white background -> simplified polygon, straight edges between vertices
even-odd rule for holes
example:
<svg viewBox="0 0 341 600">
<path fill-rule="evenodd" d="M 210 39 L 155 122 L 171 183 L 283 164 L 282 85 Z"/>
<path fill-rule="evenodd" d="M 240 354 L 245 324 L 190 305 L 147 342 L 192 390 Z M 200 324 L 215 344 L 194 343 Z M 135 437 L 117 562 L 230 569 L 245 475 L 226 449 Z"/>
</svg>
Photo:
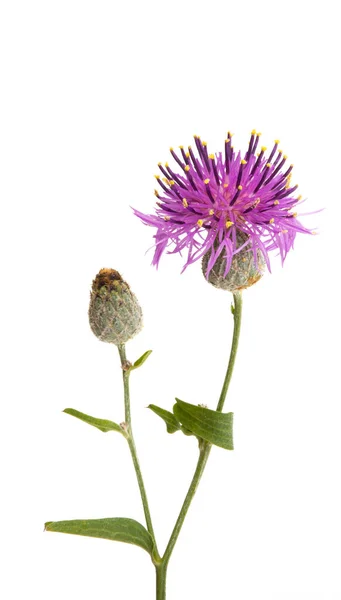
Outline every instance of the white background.
<svg viewBox="0 0 341 600">
<path fill-rule="evenodd" d="M 228 127 L 235 133 L 235 146 L 246 145 L 252 127 L 263 131 L 263 144 L 270 146 L 276 137 L 295 165 L 294 178 L 307 201 L 303 211 L 326 210 L 301 220 L 320 232 L 317 236 L 300 236 L 283 269 L 273 256 L 273 272 L 244 294 L 244 315 L 240 351 L 226 408 L 235 412 L 235 452 L 215 448 L 169 566 L 169 600 L 220 598 L 228 600 L 325 600 L 341 598 L 340 388 L 339 245 L 340 205 L 339 169 L 340 157 L 339 29 L 336 2 L 200 1 L 5 1 L 1 3 L 0 27 L 1 61 L 1 309 L 3 356 L 1 421 L 2 505 L 1 541 L 5 552 L 0 596 L 6 599 L 153 599 L 155 575 L 147 554 L 135 546 L 42 532 L 45 520 L 123 516 L 144 520 L 125 439 L 113 433 L 104 434 L 60 412 L 67 406 L 119 422 L 123 418 L 121 377 L 116 348 L 99 342 L 90 331 L 86 315 L 91 281 L 101 267 L 116 267 L 127 279 L 143 305 L 145 328 L 128 346 L 128 355 L 132 361 L 150 347 L 154 352 L 143 368 L 132 375 L 132 407 L 136 436 L 161 551 L 165 546 L 196 464 L 196 441 L 179 434 L 167 435 L 163 423 L 144 407 L 153 402 L 170 410 L 175 396 L 194 403 L 216 404 L 226 367 L 232 329 L 229 294 L 212 289 L 202 277 L 199 263 L 180 276 L 181 258 L 166 255 L 158 272 L 150 266 L 153 231 L 134 218 L 130 206 L 149 212 L 154 204 L 153 187 L 157 161 L 167 161 L 169 145 L 190 144 L 192 133 L 199 133 L 213 151 L 221 150 Z"/>
</svg>

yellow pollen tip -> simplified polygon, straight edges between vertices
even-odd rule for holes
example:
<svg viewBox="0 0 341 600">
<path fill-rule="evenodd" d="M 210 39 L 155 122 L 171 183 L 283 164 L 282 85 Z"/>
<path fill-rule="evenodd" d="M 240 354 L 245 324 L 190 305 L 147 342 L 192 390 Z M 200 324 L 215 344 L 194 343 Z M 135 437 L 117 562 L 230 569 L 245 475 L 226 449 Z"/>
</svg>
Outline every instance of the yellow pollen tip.
<svg viewBox="0 0 341 600">
<path fill-rule="evenodd" d="M 188 152 L 185 154 L 186 158 L 189 158 L 190 156 L 189 152 Z"/>
<path fill-rule="evenodd" d="M 229 143 L 231 140 L 228 138 L 226 138 L 225 141 L 225 143 Z"/>
<path fill-rule="evenodd" d="M 157 190 L 155 188 L 154 192 L 155 196 L 159 197 L 159 194 Z"/>
<path fill-rule="evenodd" d="M 209 211 L 209 215 L 211 216 L 214 215 L 214 209 L 210 209 Z"/>
<path fill-rule="evenodd" d="M 239 185 L 237 189 L 240 191 L 243 189 L 242 185 Z"/>
<path fill-rule="evenodd" d="M 183 198 L 182 203 L 185 208 L 189 207 L 188 206 L 188 203 L 186 199 L 187 198 Z"/>
<path fill-rule="evenodd" d="M 275 138 L 274 143 L 278 145 L 280 142 L 280 140 L 276 139 Z"/>
<path fill-rule="evenodd" d="M 267 149 L 267 147 L 263 146 L 261 148 L 262 153 L 263 151 L 264 153 Z"/>
<path fill-rule="evenodd" d="M 262 135 L 261 132 L 258 132 L 257 135 L 259 137 Z"/>
<path fill-rule="evenodd" d="M 167 161 L 165 164 L 166 169 L 168 167 L 169 165 L 169 164 Z"/>
<path fill-rule="evenodd" d="M 313 234 L 311 235 L 317 235 L 317 232 L 315 231 L 310 232 Z"/>
<path fill-rule="evenodd" d="M 211 160 L 214 160 L 215 157 L 214 154 L 210 154 L 209 157 Z"/>
<path fill-rule="evenodd" d="M 274 222 L 274 218 L 271 218 L 269 222 L 271 224 L 275 223 Z"/>
<path fill-rule="evenodd" d="M 175 185 L 175 181 L 173 180 L 169 180 L 169 184 L 170 186 Z"/>
<path fill-rule="evenodd" d="M 205 148 L 207 146 L 207 142 L 206 141 L 202 141 L 202 144 Z"/>
<path fill-rule="evenodd" d="M 251 132 L 251 135 L 255 135 L 256 134 L 256 130 L 254 128 Z"/>
<path fill-rule="evenodd" d="M 268 168 L 272 167 L 271 166 L 271 163 L 267 163 L 266 166 Z"/>
<path fill-rule="evenodd" d="M 283 158 L 286 159 L 287 159 L 287 155 L 283 155 Z"/>
<path fill-rule="evenodd" d="M 293 219 L 294 218 L 297 218 L 298 213 L 296 212 L 292 214 Z"/>
<path fill-rule="evenodd" d="M 173 147 L 171 147 L 169 149 L 171 153 L 173 151 Z"/>
<path fill-rule="evenodd" d="M 204 180 L 205 185 L 209 184 L 210 180 L 209 178 L 208 178 Z"/>
<path fill-rule="evenodd" d="M 180 150 L 184 148 L 183 144 L 182 146 L 181 144 L 179 147 Z"/>
<path fill-rule="evenodd" d="M 229 228 L 235 224 L 231 221 L 227 220 L 225 224 L 226 228 Z"/>
<path fill-rule="evenodd" d="M 185 171 L 189 172 L 188 171 L 190 170 L 190 166 L 188 165 L 185 166 Z"/>
<path fill-rule="evenodd" d="M 162 162 L 158 162 L 158 166 L 162 166 Z"/>
<path fill-rule="evenodd" d="M 190 144 L 188 147 L 188 150 L 192 149 L 191 148 Z"/>
<path fill-rule="evenodd" d="M 169 216 L 165 216 L 164 219 L 165 221 L 169 221 L 170 219 L 170 217 Z"/>
<path fill-rule="evenodd" d="M 200 219 L 197 221 L 197 225 L 200 227 L 202 227 L 203 223 L 203 221 L 204 220 Z"/>
<path fill-rule="evenodd" d="M 275 205 L 279 205 L 279 200 L 275 200 L 273 204 Z"/>
<path fill-rule="evenodd" d="M 154 176 L 157 180 L 160 179 L 160 175 L 154 175 Z"/>
<path fill-rule="evenodd" d="M 297 199 L 299 202 L 302 198 L 302 195 L 299 195 Z"/>
<path fill-rule="evenodd" d="M 288 231 L 289 230 L 285 229 L 280 232 L 284 234 L 288 233 Z"/>
<path fill-rule="evenodd" d="M 225 188 L 228 188 L 228 185 L 230 184 L 227 183 L 223 184 L 224 189 Z"/>
<path fill-rule="evenodd" d="M 243 160 L 242 158 L 241 163 L 243 165 L 247 164 L 247 162 L 244 158 Z"/>
</svg>

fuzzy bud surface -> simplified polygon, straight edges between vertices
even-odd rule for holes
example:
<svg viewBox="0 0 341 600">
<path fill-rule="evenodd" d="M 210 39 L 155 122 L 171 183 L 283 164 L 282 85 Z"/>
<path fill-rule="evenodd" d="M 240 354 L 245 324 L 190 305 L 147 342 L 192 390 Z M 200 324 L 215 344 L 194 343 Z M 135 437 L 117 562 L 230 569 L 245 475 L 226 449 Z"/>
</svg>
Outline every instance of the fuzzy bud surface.
<svg viewBox="0 0 341 600">
<path fill-rule="evenodd" d="M 130 289 L 129 285 L 125 282 L 117 271 L 112 269 L 101 269 L 94 279 L 90 296 L 89 317 L 90 326 L 94 334 L 102 341 L 115 344 L 116 346 L 124 344 L 138 333 L 142 328 L 142 310 L 135 296 Z"/>
</svg>

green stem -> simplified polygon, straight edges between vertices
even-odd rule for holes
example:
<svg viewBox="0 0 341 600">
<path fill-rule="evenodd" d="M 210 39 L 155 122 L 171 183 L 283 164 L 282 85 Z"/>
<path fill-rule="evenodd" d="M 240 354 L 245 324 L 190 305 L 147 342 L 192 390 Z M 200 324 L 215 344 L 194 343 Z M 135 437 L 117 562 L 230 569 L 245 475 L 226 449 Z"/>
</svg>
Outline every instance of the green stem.
<svg viewBox="0 0 341 600">
<path fill-rule="evenodd" d="M 164 555 L 161 561 L 166 565 L 168 565 L 169 560 L 177 540 L 189 508 L 198 486 L 211 450 L 211 444 L 202 441 L 201 445 L 199 457 L 195 471 L 188 491 L 180 512 L 172 533 Z"/>
<path fill-rule="evenodd" d="M 156 600 L 164 600 L 166 597 L 166 586 L 167 568 L 167 564 L 165 564 L 161 562 L 156 568 Z"/>
<path fill-rule="evenodd" d="M 205 468 L 211 449 L 211 445 L 207 442 L 201 441 L 200 446 L 200 452 L 198 462 L 187 494 L 175 525 L 165 552 L 160 565 L 164 570 L 164 574 L 161 579 L 161 582 L 157 588 L 157 600 L 165 600 L 166 596 L 166 574 L 167 566 L 189 508 L 199 484 L 200 480 Z M 242 297 L 240 292 L 233 293 L 234 303 L 233 313 L 234 317 L 234 328 L 229 362 L 219 400 L 217 407 L 217 411 L 222 412 L 232 375 L 236 357 L 240 332 L 242 309 Z M 157 575 L 159 567 L 157 567 Z"/>
<path fill-rule="evenodd" d="M 154 545 L 155 556 L 158 557 L 157 546 L 150 512 L 148 500 L 140 466 L 138 458 L 137 451 L 133 435 L 131 420 L 130 399 L 130 391 L 129 387 L 130 369 L 129 371 L 126 355 L 125 344 L 118 346 L 121 362 L 123 378 L 124 392 L 125 418 L 125 422 L 127 426 L 127 433 L 126 438 L 129 446 L 138 483 L 146 522 L 147 528 L 152 538 Z"/>
<path fill-rule="evenodd" d="M 233 312 L 234 318 L 234 328 L 232 341 L 229 361 L 227 369 L 218 404 L 216 409 L 218 412 L 222 412 L 224 405 L 227 393 L 232 376 L 237 352 L 240 333 L 241 324 L 242 306 L 242 296 L 241 292 L 237 292 L 233 294 L 234 302 Z"/>
</svg>

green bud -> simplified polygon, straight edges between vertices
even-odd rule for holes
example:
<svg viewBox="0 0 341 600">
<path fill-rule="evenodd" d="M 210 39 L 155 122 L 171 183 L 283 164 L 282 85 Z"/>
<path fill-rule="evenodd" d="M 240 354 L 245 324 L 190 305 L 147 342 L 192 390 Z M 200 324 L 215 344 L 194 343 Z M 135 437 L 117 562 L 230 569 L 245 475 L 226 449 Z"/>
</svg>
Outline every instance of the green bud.
<svg viewBox="0 0 341 600">
<path fill-rule="evenodd" d="M 90 296 L 89 316 L 90 326 L 94 334 L 102 341 L 119 345 L 124 344 L 138 333 L 142 328 L 142 311 L 135 296 L 131 291 L 129 285 L 124 281 L 119 273 L 112 269 L 101 269 L 94 279 Z"/>
<path fill-rule="evenodd" d="M 249 287 L 256 283 L 262 276 L 265 265 L 264 259 L 261 251 L 257 250 L 257 266 L 255 265 L 253 252 L 250 248 L 250 245 L 246 245 L 242 250 L 233 256 L 231 266 L 226 276 L 224 276 L 226 265 L 226 259 L 223 252 L 217 259 L 207 279 L 214 287 L 233 292 L 240 291 Z M 248 237 L 244 232 L 237 231 L 237 246 L 238 248 L 246 242 Z M 203 273 L 206 279 L 207 267 L 211 252 L 211 250 L 204 255 L 202 262 L 202 267 Z"/>
</svg>

